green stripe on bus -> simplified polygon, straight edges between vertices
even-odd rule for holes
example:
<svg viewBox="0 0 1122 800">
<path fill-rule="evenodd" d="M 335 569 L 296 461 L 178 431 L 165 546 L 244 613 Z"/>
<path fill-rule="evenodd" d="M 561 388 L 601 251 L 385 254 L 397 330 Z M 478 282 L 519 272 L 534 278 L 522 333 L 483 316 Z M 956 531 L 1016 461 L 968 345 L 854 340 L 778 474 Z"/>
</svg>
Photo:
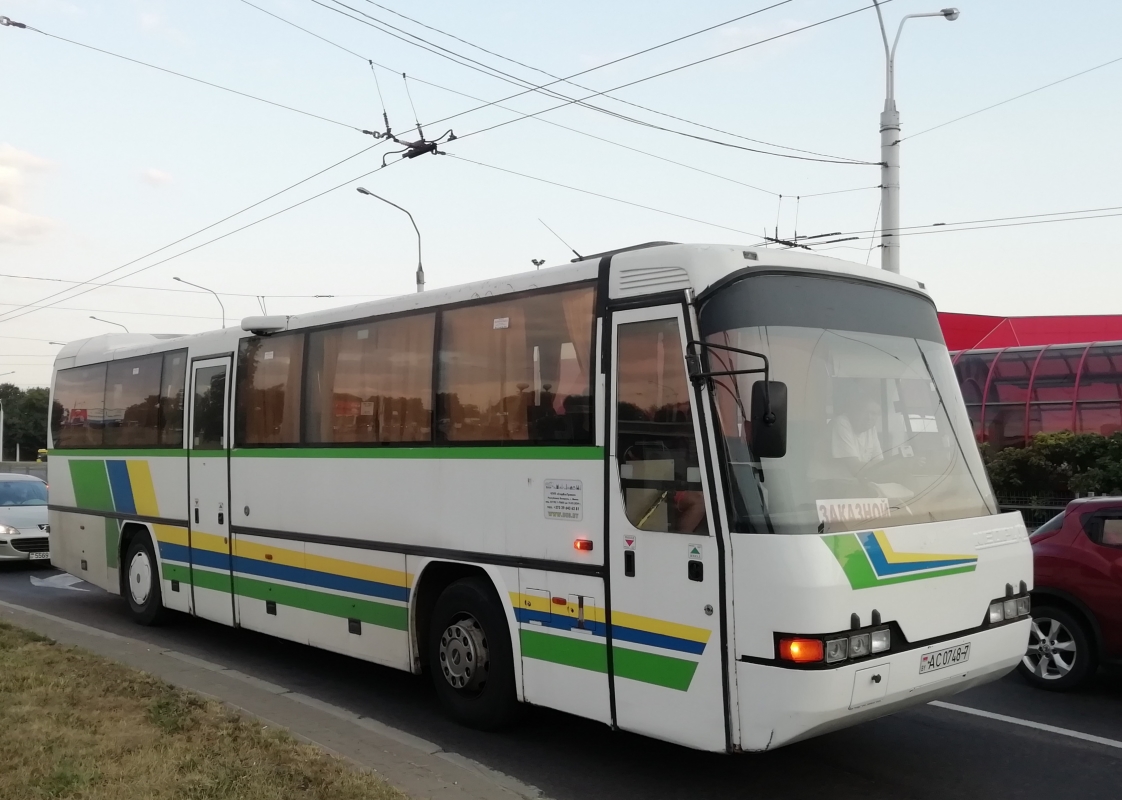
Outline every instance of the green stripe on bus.
<svg viewBox="0 0 1122 800">
<path fill-rule="evenodd" d="M 375 459 L 500 460 L 597 461 L 604 460 L 604 451 L 602 447 L 552 446 L 460 446 L 450 447 L 440 446 L 436 447 L 339 447 L 322 447 L 239 448 L 231 451 L 232 457 L 245 458 L 298 458 Z"/>
<path fill-rule="evenodd" d="M 264 601 L 272 601 L 282 606 L 292 607 L 337 617 L 358 619 L 369 624 L 403 631 L 408 629 L 408 609 L 403 606 L 396 606 L 267 582 L 234 575 L 234 585 L 236 594 L 242 597 Z M 213 572 L 197 568 L 193 570 L 194 586 L 230 593 L 230 577 L 227 573 Z M 164 580 L 177 580 L 183 583 L 191 584 L 191 573 L 186 566 L 164 562 L 162 572 Z"/>
<path fill-rule="evenodd" d="M 236 448 L 230 452 L 233 457 L 254 458 L 425 459 L 465 460 L 499 460 L 598 461 L 604 458 L 604 448 L 592 446 L 465 446 L 408 447 L 299 447 Z M 74 459 L 115 458 L 187 457 L 189 451 L 183 449 L 151 448 L 147 449 L 80 449 L 50 450 L 49 457 Z"/>
<path fill-rule="evenodd" d="M 688 690 L 697 667 L 697 662 L 613 646 L 613 666 L 616 677 L 625 678 L 681 691 Z"/>
<path fill-rule="evenodd" d="M 85 461 L 75 461 L 71 460 L 69 466 L 76 502 L 79 507 L 100 511 L 115 511 L 105 462 L 101 460 Z"/>
<path fill-rule="evenodd" d="M 601 642 L 592 641 L 542 633 L 522 628 L 519 633 L 523 657 L 546 661 L 602 673 L 607 671 L 606 645 Z"/>
<path fill-rule="evenodd" d="M 265 601 L 272 600 L 278 604 L 343 618 L 354 618 L 374 625 L 403 631 L 408 629 L 408 609 L 403 606 L 397 606 L 315 591 L 298 587 L 270 583 L 235 575 L 235 592 L 241 596 Z"/>
<path fill-rule="evenodd" d="M 77 448 L 75 449 L 53 449 L 49 451 L 49 457 L 86 458 L 132 458 L 165 457 L 184 457 L 188 454 L 184 448 L 111 448 L 85 449 Z"/>
<path fill-rule="evenodd" d="M 841 566 L 852 588 L 857 590 L 972 572 L 977 568 L 975 564 L 933 571 L 878 578 L 856 536 L 851 534 L 825 536 L 820 538 L 830 549 Z"/>
</svg>

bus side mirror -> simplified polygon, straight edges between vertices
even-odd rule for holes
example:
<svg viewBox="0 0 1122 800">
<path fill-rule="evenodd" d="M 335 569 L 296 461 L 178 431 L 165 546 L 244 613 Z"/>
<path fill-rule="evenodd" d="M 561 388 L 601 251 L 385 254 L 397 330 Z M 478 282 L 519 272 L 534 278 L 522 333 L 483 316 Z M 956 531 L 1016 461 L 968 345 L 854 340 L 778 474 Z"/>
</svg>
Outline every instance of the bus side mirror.
<svg viewBox="0 0 1122 800">
<path fill-rule="evenodd" d="M 751 439 L 749 445 L 755 458 L 780 458 L 785 456 L 787 448 L 787 388 L 785 383 L 776 381 L 767 381 L 765 390 L 765 382 L 759 381 L 752 384 L 751 405 Z"/>
</svg>

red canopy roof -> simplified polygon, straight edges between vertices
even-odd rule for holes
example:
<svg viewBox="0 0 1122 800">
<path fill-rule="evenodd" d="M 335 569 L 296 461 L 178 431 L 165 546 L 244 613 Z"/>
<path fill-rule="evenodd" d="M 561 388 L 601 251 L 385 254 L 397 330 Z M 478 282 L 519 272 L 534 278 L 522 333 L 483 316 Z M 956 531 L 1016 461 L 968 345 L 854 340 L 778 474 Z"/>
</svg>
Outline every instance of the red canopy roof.
<svg viewBox="0 0 1122 800">
<path fill-rule="evenodd" d="M 949 350 L 988 349 L 1021 346 L 1082 343 L 1122 340 L 1122 315 L 1046 316 L 1005 317 L 940 312 L 939 321 Z"/>
</svg>

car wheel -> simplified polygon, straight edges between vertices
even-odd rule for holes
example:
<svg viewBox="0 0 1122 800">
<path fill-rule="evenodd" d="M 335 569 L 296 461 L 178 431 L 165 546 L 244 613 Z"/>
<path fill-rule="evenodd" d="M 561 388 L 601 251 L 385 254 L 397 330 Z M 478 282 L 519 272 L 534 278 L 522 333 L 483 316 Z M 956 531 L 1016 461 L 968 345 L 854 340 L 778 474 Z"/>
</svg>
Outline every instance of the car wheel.
<svg viewBox="0 0 1122 800">
<path fill-rule="evenodd" d="M 445 589 L 435 604 L 429 632 L 429 666 L 436 691 L 445 710 L 456 720 L 470 727 L 485 730 L 494 730 L 509 724 L 517 715 L 513 658 L 507 620 L 488 581 L 470 577 L 456 582 Z"/>
<path fill-rule="evenodd" d="M 156 625 L 163 619 L 165 612 L 162 602 L 162 594 L 157 562 L 149 534 L 139 534 L 131 540 L 123 566 L 125 573 L 125 593 L 132 617 L 142 625 Z"/>
<path fill-rule="evenodd" d="M 1085 624 L 1080 618 L 1064 609 L 1057 607 L 1044 606 L 1033 609 L 1028 646 L 1019 670 L 1029 683 L 1039 688 L 1055 691 L 1068 691 L 1076 688 L 1094 674 L 1097 664 L 1092 641 Z"/>
</svg>

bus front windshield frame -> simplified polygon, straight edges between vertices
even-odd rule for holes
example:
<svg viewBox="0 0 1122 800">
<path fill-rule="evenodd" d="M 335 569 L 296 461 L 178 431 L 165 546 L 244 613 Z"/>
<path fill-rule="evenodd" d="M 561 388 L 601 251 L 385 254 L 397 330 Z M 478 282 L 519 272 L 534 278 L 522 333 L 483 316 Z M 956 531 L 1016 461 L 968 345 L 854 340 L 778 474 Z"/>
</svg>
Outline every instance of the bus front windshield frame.
<svg viewBox="0 0 1122 800">
<path fill-rule="evenodd" d="M 751 374 L 713 378 L 711 385 L 722 436 L 720 445 L 728 479 L 734 532 L 831 533 L 985 516 L 998 512 L 976 445 L 933 305 L 922 296 L 881 284 L 814 275 L 774 273 L 747 277 L 723 287 L 705 299 L 698 319 L 705 342 L 762 353 L 770 360 L 770 379 L 787 384 L 787 453 L 781 458 L 755 458 L 746 436 L 752 384 L 764 377 Z M 707 347 L 708 369 L 717 371 L 759 368 L 755 358 Z"/>
</svg>

